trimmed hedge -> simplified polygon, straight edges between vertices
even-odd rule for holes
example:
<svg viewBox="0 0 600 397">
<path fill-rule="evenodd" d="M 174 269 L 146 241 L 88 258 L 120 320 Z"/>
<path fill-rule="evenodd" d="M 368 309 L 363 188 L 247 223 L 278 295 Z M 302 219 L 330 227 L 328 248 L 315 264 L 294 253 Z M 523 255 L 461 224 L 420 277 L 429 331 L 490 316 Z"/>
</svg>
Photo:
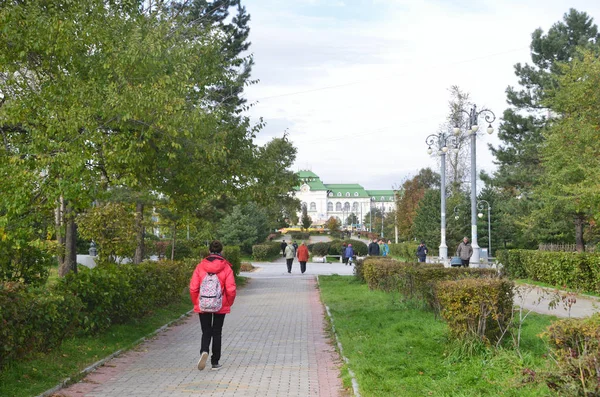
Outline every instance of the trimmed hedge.
<svg viewBox="0 0 600 397">
<path fill-rule="evenodd" d="M 170 261 L 152 262 L 148 261 L 138 265 L 111 265 L 101 266 L 91 269 L 83 268 L 77 273 L 70 273 L 53 287 L 53 292 L 59 294 L 70 294 L 80 299 L 83 305 L 79 318 L 79 328 L 83 333 L 92 334 L 103 330 L 116 323 L 123 323 L 133 318 L 141 317 L 151 312 L 155 307 L 165 305 L 177 299 L 188 285 L 191 274 L 196 265 L 193 261 L 189 261 L 184 264 Z"/>
<path fill-rule="evenodd" d="M 79 314 L 83 307 L 82 301 L 71 295 L 46 290 L 41 287 L 30 287 L 17 283 L 0 283 L 0 369 L 8 362 L 25 356 L 32 352 L 45 352 L 60 345 L 64 339 L 72 336 L 79 323 Z"/>
<path fill-rule="evenodd" d="M 441 308 L 440 314 L 448 324 L 451 336 L 455 338 L 464 339 L 475 337 L 485 342 L 497 343 L 502 339 L 512 318 L 513 302 L 513 293 L 514 283 L 506 279 L 469 279 L 442 281 L 436 283 L 435 288 L 436 299 Z"/>
<path fill-rule="evenodd" d="M 497 256 L 498 260 L 503 266 L 503 271 L 509 278 L 526 278 L 557 286 L 561 286 L 582 291 L 600 293 L 600 253 L 588 253 L 554 252 L 527 250 L 510 250 L 506 251 L 498 251 Z"/>
<path fill-rule="evenodd" d="M 259 261 L 268 261 L 280 256 L 281 249 L 280 242 L 271 242 L 252 246 L 252 251 L 253 259 Z"/>
<path fill-rule="evenodd" d="M 312 244 L 311 254 L 314 256 L 326 256 L 329 252 L 330 247 L 330 243 L 324 242 L 320 242 L 313 245 Z"/>
<path fill-rule="evenodd" d="M 293 240 L 297 240 L 298 243 L 301 240 L 309 240 L 310 236 L 310 233 L 306 232 L 295 232 L 290 234 L 290 238 Z"/>
<path fill-rule="evenodd" d="M 359 256 L 365 256 L 368 251 L 367 245 L 363 242 L 359 240 L 349 239 L 341 240 L 335 239 L 328 242 L 321 242 L 313 244 L 308 245 L 309 251 L 315 256 L 337 255 L 341 255 L 342 244 L 345 242 L 347 244 L 352 244 L 355 254 Z"/>
<path fill-rule="evenodd" d="M 419 244 L 412 242 L 405 242 L 401 243 L 397 243 L 389 244 L 390 252 L 391 255 L 398 256 L 403 258 L 407 260 L 416 260 L 416 252 Z"/>
<path fill-rule="evenodd" d="M 580 396 L 584 395 L 591 396 L 600 396 L 600 314 L 597 313 L 586 319 L 567 319 L 558 321 L 549 326 L 544 334 L 547 338 L 558 366 L 558 373 L 550 377 L 548 384 L 550 388 L 557 390 L 566 395 Z"/>
</svg>

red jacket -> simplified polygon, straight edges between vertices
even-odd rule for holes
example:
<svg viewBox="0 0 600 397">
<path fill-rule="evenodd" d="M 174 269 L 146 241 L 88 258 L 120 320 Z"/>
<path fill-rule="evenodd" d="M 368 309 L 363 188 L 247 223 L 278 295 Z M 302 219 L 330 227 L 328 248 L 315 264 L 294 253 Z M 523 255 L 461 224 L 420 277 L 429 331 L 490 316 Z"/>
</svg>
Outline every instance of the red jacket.
<svg viewBox="0 0 600 397">
<path fill-rule="evenodd" d="M 225 314 L 230 313 L 230 309 L 233 304 L 236 297 L 236 288 L 235 279 L 231 264 L 221 256 L 211 254 L 200 262 L 195 269 L 190 282 L 190 294 L 191 300 L 194 305 L 194 312 L 201 313 L 199 306 L 199 295 L 201 283 L 207 273 L 216 273 L 223 289 L 223 296 L 222 307 L 218 314 Z"/>
<path fill-rule="evenodd" d="M 298 260 L 303 262 L 308 261 L 309 256 L 309 252 L 307 247 L 306 245 L 302 245 L 298 247 L 297 256 Z"/>
</svg>

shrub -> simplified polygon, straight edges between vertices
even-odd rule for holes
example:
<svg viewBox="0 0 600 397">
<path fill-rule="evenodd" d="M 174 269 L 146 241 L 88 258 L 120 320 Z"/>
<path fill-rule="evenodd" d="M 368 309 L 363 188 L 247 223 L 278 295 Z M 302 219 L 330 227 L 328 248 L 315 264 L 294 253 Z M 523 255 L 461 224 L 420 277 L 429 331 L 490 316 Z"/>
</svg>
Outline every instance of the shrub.
<svg viewBox="0 0 600 397">
<path fill-rule="evenodd" d="M 56 293 L 63 292 L 79 298 L 83 304 L 83 308 L 80 313 L 80 325 L 82 333 L 95 333 L 105 329 L 114 323 L 123 323 L 130 319 L 144 316 L 156 307 L 170 303 L 180 295 L 188 284 L 191 276 L 191 264 L 167 261 L 154 262 L 150 261 L 137 265 L 108 265 L 91 269 L 83 268 L 77 273 L 70 273 L 53 287 Z"/>
<path fill-rule="evenodd" d="M 293 232 L 295 233 L 291 233 L 290 237 L 292 240 L 296 240 L 298 242 L 304 240 L 308 240 L 310 237 L 310 233 L 298 232 Z"/>
<path fill-rule="evenodd" d="M 42 285 L 46 282 L 49 273 L 49 269 L 55 262 L 54 258 L 49 254 L 37 248 L 25 244 L 18 248 L 15 247 L 10 240 L 4 240 L 0 239 L 0 281 L 13 282 L 18 282 L 35 285 Z"/>
<path fill-rule="evenodd" d="M 504 271 L 509 277 L 518 278 L 526 278 L 554 285 L 590 292 L 600 293 L 600 253 L 549 252 L 545 251 L 523 250 L 500 251 L 498 257 L 503 266 Z"/>
<path fill-rule="evenodd" d="M 275 257 L 279 257 L 281 249 L 280 242 L 271 242 L 269 243 L 260 244 L 252 246 L 252 254 L 254 259 L 258 261 L 267 261 L 271 260 Z"/>
<path fill-rule="evenodd" d="M 175 240 L 175 250 L 173 260 L 179 261 L 188 258 L 196 257 L 195 252 L 198 251 L 195 243 L 191 240 L 185 240 Z M 172 245 L 172 240 L 167 240 L 166 239 L 167 243 L 164 254 L 166 259 L 171 259 Z"/>
<path fill-rule="evenodd" d="M 326 242 L 320 242 L 313 245 L 312 250 L 311 252 L 313 256 L 325 256 L 329 253 L 330 244 Z"/>
<path fill-rule="evenodd" d="M 550 326 L 544 334 L 547 338 L 558 366 L 558 373 L 549 378 L 549 387 L 560 391 L 567 395 L 575 395 L 600 396 L 600 314 L 597 313 L 586 319 L 569 319 L 557 321 Z"/>
<path fill-rule="evenodd" d="M 435 289 L 437 298 L 441 308 L 440 314 L 448 324 L 451 336 L 460 339 L 475 337 L 485 342 L 498 343 L 505 333 L 512 317 L 513 297 L 514 282 L 506 279 L 464 279 L 459 281 L 454 280 L 437 282 Z"/>
<path fill-rule="evenodd" d="M 416 259 L 416 252 L 418 244 L 414 242 L 402 242 L 404 243 L 391 244 L 389 245 L 390 249 L 390 255 L 398 256 L 407 260 L 412 260 Z"/>
<path fill-rule="evenodd" d="M 82 302 L 74 296 L 67 294 L 56 293 L 40 288 L 29 287 L 19 283 L 0 283 L 0 346 L 0 369 L 9 361 L 22 357 L 32 352 L 45 352 L 60 345 L 62 340 L 72 335 L 78 324 L 78 314 L 82 307 Z"/>
<path fill-rule="evenodd" d="M 239 275 L 241 264 L 241 252 L 240 247 L 236 246 L 224 246 L 222 254 L 225 259 L 233 266 L 234 273 L 236 276 Z"/>
</svg>

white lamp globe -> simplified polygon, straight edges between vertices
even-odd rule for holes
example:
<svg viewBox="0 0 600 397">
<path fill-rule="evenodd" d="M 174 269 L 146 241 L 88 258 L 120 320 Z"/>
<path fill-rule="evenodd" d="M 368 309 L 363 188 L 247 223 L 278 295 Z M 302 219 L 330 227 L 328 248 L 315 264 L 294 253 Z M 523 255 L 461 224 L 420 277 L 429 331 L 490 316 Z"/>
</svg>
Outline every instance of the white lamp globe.
<svg viewBox="0 0 600 397">
<path fill-rule="evenodd" d="M 490 124 L 487 129 L 487 133 L 490 134 L 492 134 L 494 130 L 492 126 L 490 125 L 492 124 Z"/>
<path fill-rule="evenodd" d="M 430 147 L 429 147 L 427 151 L 428 154 L 431 155 L 433 151 Z"/>
<path fill-rule="evenodd" d="M 475 126 L 474 124 L 471 128 L 472 133 L 476 133 L 478 131 L 479 127 L 476 123 Z"/>
<path fill-rule="evenodd" d="M 449 147 L 446 146 L 442 147 L 442 151 L 443 153 L 447 153 L 448 152 L 448 148 Z"/>
<path fill-rule="evenodd" d="M 483 213 L 478 213 L 478 217 L 481 218 L 483 217 Z"/>
<path fill-rule="evenodd" d="M 455 127 L 454 126 L 453 131 L 455 135 L 460 135 L 460 131 L 461 132 L 459 127 Z"/>
</svg>

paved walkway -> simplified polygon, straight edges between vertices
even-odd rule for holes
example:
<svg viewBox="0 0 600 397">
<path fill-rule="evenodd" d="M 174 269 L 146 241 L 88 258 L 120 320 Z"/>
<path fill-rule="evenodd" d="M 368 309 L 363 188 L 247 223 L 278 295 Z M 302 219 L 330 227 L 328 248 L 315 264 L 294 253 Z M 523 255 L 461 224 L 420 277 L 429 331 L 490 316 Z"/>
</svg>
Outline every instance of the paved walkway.
<svg viewBox="0 0 600 397">
<path fill-rule="evenodd" d="M 525 310 L 543 314 L 552 315 L 563 318 L 581 318 L 588 317 L 595 313 L 600 312 L 600 299 L 591 296 L 571 295 L 563 291 L 557 291 L 553 289 L 527 285 L 519 285 L 516 291 L 514 301 L 516 305 L 520 306 Z M 553 301 L 556 304 L 552 305 Z"/>
<path fill-rule="evenodd" d="M 352 274 L 352 267 L 341 264 L 309 264 L 305 275 L 300 274 L 298 262 L 294 263 L 292 274 L 287 273 L 285 260 L 271 264 L 261 264 L 259 271 L 242 274 L 251 278 L 247 286 L 240 289 L 231 314 L 226 316 L 223 333 L 222 370 L 212 372 L 209 365 L 204 371 L 197 370 L 201 333 L 198 317 L 194 315 L 133 350 L 113 360 L 89 375 L 81 382 L 59 392 L 55 396 L 101 397 L 116 396 L 143 396 L 147 397 L 170 396 L 262 396 L 345 396 L 339 376 L 341 362 L 325 331 L 324 312 L 316 285 L 315 274 Z"/>
</svg>

